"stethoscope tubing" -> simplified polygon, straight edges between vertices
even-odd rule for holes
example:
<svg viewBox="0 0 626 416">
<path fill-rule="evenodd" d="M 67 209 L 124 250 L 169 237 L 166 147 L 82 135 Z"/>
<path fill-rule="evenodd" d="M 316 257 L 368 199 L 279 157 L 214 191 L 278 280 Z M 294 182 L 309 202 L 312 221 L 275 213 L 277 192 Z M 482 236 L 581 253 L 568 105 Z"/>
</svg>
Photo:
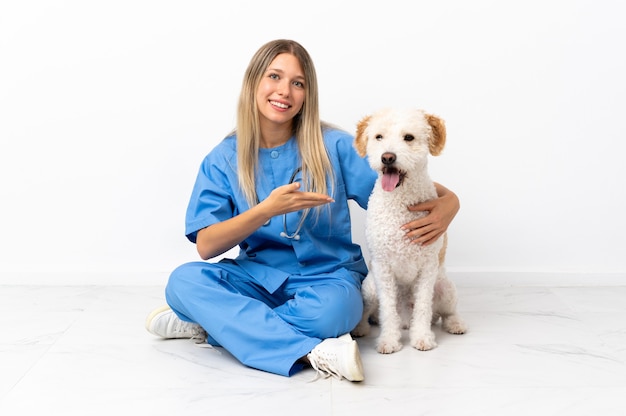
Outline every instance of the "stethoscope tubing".
<svg viewBox="0 0 626 416">
<path fill-rule="evenodd" d="M 299 222 L 295 232 L 291 234 L 288 233 L 287 228 L 287 215 L 286 212 L 283 216 L 283 231 L 281 231 L 279 235 L 284 238 L 291 239 L 297 241 L 301 239 L 299 233 L 303 225 L 304 221 L 304 216 L 302 216 Z M 297 175 L 303 170 L 301 166 L 295 169 L 290 177 L 289 184 L 293 183 Z M 269 220 L 264 223 L 264 226 L 269 225 L 271 220 Z"/>
<path fill-rule="evenodd" d="M 288 233 L 287 228 L 287 214 L 283 214 L 283 230 L 279 235 L 284 238 L 296 240 L 297 241 L 301 239 L 299 233 L 303 225 L 304 220 L 304 216 L 302 216 L 299 222 L 295 232 L 291 234 Z M 289 185 L 293 183 L 297 175 L 302 171 L 302 167 L 300 166 L 293 172 L 289 181 Z"/>
</svg>

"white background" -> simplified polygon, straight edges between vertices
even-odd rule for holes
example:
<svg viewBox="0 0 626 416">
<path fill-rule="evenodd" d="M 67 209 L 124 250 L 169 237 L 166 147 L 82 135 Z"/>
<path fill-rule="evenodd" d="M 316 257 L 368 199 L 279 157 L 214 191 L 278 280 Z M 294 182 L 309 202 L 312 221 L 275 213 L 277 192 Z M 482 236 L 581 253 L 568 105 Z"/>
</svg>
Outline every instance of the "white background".
<svg viewBox="0 0 626 416">
<path fill-rule="evenodd" d="M 625 7 L 621 1 L 419 1 L 299 2 L 227 1 L 3 1 L 0 8 L 0 284 L 32 282 L 135 283 L 161 284 L 176 265 L 198 259 L 195 248 L 184 236 L 184 212 L 201 158 L 234 126 L 235 107 L 245 66 L 259 45 L 276 38 L 292 38 L 303 44 L 312 55 L 319 75 L 322 117 L 352 132 L 359 118 L 381 107 L 413 105 L 439 115 L 447 121 L 448 143 L 441 157 L 431 159 L 431 177 L 457 192 L 463 205 L 450 230 L 448 269 L 454 272 L 508 272 L 608 274 L 626 282 L 626 166 L 624 162 L 626 75 Z M 355 212 L 355 238 L 361 242 L 363 211 Z"/>
</svg>

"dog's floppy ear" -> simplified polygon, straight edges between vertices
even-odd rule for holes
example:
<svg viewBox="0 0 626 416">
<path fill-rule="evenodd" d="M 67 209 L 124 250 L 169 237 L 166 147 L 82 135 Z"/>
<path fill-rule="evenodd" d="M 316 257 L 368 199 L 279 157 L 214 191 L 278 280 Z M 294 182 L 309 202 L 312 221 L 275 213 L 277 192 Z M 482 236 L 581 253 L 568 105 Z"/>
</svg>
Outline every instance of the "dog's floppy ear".
<svg viewBox="0 0 626 416">
<path fill-rule="evenodd" d="M 430 153 L 434 156 L 438 156 L 442 151 L 445 145 L 446 139 L 446 133 L 445 122 L 440 118 L 434 115 L 426 114 L 426 118 L 428 122 L 432 129 L 432 135 L 429 141 L 429 149 Z"/>
<path fill-rule="evenodd" d="M 365 132 L 370 120 L 371 116 L 365 116 L 362 120 L 358 122 L 354 145 L 358 153 L 361 157 L 365 157 L 366 153 L 366 146 L 367 138 Z"/>
</svg>

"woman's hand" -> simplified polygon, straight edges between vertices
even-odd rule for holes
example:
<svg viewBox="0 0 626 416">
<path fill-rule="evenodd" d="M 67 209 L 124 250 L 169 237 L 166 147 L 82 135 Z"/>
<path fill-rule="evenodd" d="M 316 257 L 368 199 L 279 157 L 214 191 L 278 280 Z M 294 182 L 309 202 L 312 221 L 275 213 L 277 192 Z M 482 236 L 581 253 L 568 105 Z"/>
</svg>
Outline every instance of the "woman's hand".
<svg viewBox="0 0 626 416">
<path fill-rule="evenodd" d="M 335 200 L 327 195 L 313 192 L 305 192 L 299 191 L 300 183 L 295 182 L 290 184 L 281 186 L 274 189 L 266 199 L 259 204 L 268 212 L 270 217 L 311 208 L 333 202 Z"/>
<path fill-rule="evenodd" d="M 408 207 L 409 211 L 418 212 L 427 212 L 426 216 L 408 223 L 401 228 L 406 231 L 406 238 L 410 240 L 414 244 L 428 245 L 433 243 L 446 232 L 450 224 L 460 208 L 460 203 L 458 197 L 450 190 L 436 183 L 438 198 Z"/>
</svg>

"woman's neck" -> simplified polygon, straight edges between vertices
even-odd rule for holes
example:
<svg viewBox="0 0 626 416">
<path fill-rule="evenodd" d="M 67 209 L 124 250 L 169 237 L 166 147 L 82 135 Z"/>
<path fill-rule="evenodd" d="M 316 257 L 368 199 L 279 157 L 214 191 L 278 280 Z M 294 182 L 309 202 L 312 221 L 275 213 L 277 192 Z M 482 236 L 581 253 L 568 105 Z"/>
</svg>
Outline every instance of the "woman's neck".
<svg viewBox="0 0 626 416">
<path fill-rule="evenodd" d="M 291 138 L 292 134 L 292 129 L 291 125 L 282 125 L 278 126 L 272 125 L 274 126 L 261 126 L 261 136 L 259 144 L 261 148 L 272 148 L 277 147 L 284 144 Z"/>
</svg>

